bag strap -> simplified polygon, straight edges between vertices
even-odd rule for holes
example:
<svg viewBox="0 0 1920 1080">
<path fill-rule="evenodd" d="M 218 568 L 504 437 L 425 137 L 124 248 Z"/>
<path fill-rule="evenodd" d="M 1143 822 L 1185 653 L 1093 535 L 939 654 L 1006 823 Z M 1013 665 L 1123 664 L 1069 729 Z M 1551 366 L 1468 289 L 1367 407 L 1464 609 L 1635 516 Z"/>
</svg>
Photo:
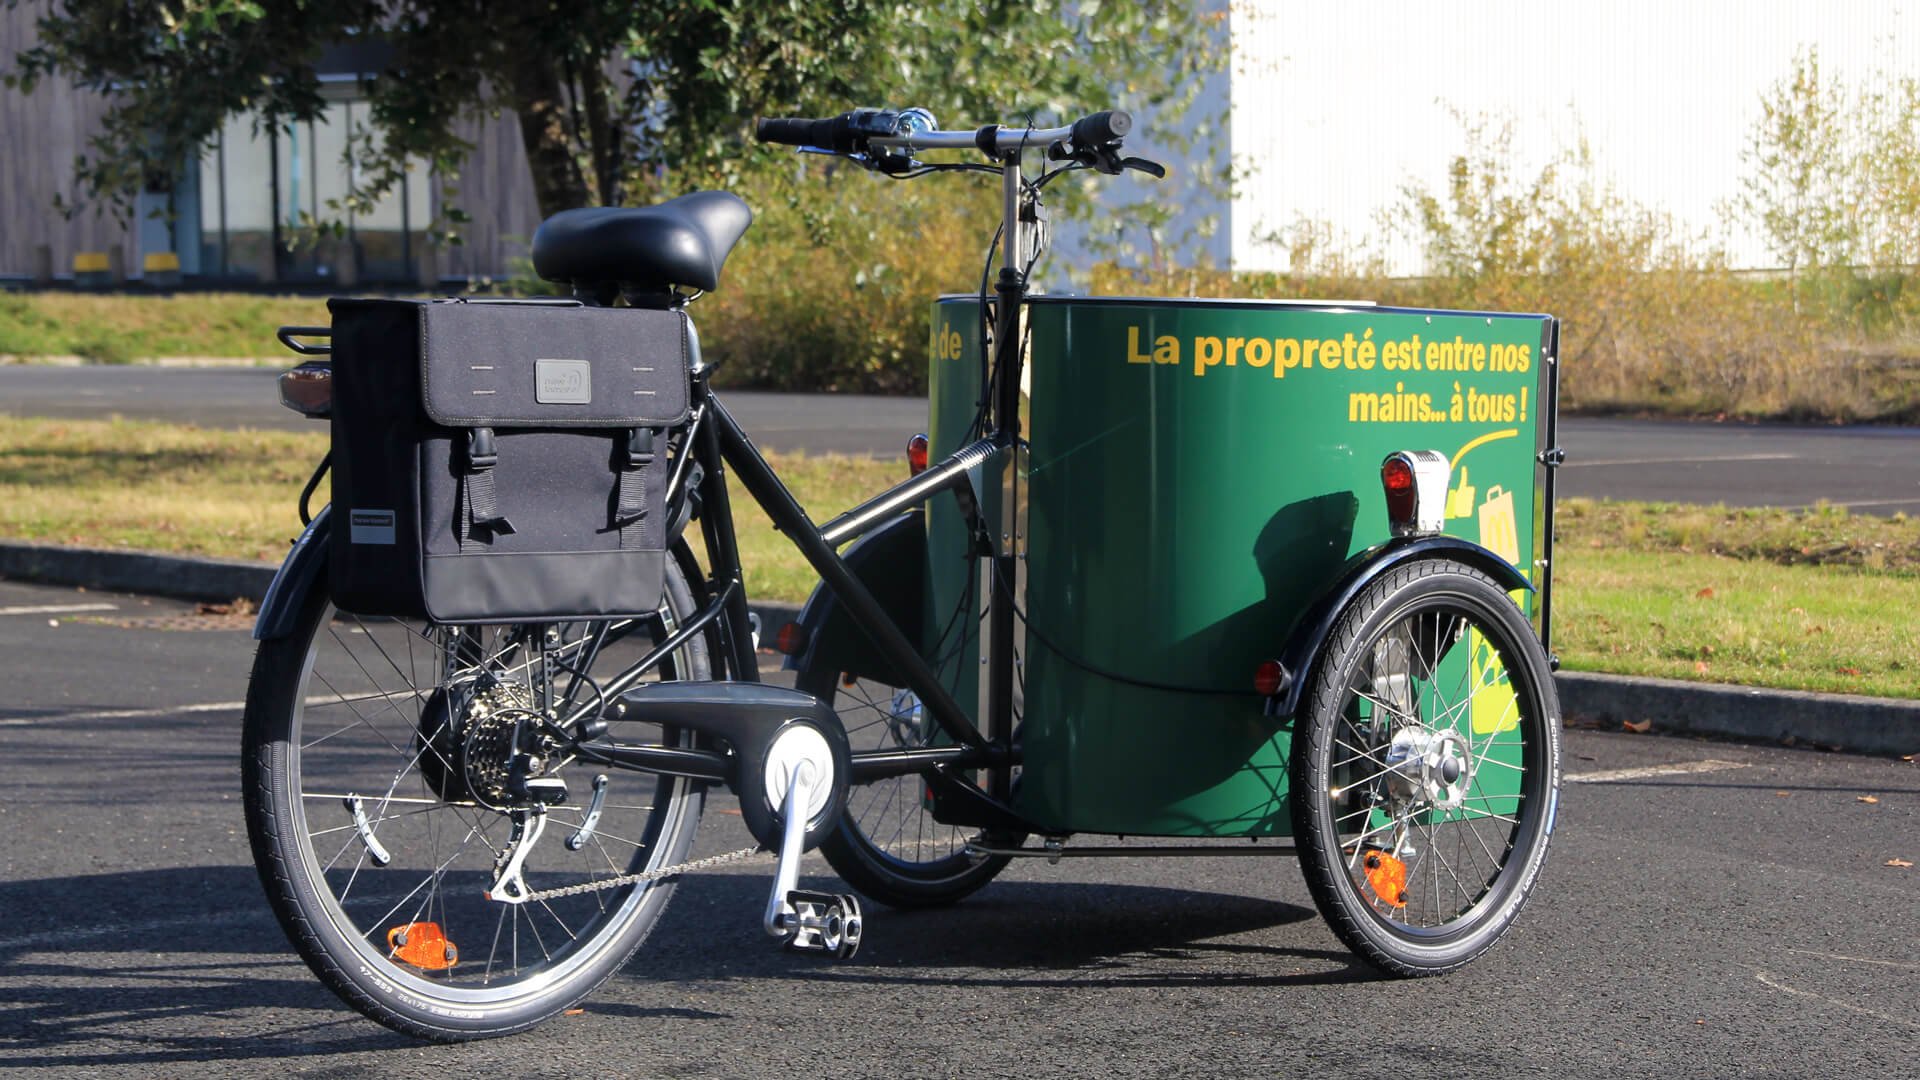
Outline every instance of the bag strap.
<svg viewBox="0 0 1920 1080">
<path fill-rule="evenodd" d="M 621 548 L 644 547 L 644 542 L 639 533 L 639 526 L 648 513 L 647 486 L 648 467 L 655 459 L 656 429 L 640 427 L 627 429 L 618 475 L 617 508 L 613 524 L 619 530 Z"/>
<path fill-rule="evenodd" d="M 485 527 L 497 534 L 510 534 L 516 531 L 500 509 L 492 470 L 498 461 L 493 431 L 489 426 L 468 429 L 466 445 L 465 468 L 461 485 L 462 510 L 458 516 L 457 529 L 459 543 L 464 548 L 474 527 Z"/>
</svg>

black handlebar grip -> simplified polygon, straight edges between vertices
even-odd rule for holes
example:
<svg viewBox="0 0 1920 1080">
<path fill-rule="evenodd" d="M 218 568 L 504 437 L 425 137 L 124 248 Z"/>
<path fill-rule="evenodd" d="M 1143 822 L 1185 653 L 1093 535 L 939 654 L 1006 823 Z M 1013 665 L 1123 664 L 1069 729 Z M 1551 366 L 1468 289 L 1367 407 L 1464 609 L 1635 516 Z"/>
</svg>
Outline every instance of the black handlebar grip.
<svg viewBox="0 0 1920 1080">
<path fill-rule="evenodd" d="M 755 134 L 758 141 L 791 146 L 829 148 L 831 143 L 833 120 L 823 120 L 792 118 L 761 118 L 757 123 Z"/>
<path fill-rule="evenodd" d="M 1120 141 L 1131 131 L 1132 117 L 1125 111 L 1113 110 L 1096 113 L 1077 120 L 1072 126 L 1072 140 L 1077 147 L 1088 148 L 1107 145 Z"/>
</svg>

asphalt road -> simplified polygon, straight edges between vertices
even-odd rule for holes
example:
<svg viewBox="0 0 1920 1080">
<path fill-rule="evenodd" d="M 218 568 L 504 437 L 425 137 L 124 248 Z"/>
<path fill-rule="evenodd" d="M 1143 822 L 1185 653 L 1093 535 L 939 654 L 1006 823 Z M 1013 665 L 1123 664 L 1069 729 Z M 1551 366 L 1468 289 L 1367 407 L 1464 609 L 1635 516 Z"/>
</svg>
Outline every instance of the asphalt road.
<svg viewBox="0 0 1920 1080">
<path fill-rule="evenodd" d="M 1570 461 L 1562 474 L 1562 496 L 1803 507 L 1822 500 L 1870 513 L 1920 512 L 1920 428 L 1853 428 L 1566 419 L 1561 430 Z M 245 426 L 313 430 L 318 425 L 278 406 L 273 370 L 0 366 L 0 411 L 20 415 L 98 417 L 114 414 L 212 426 Z M 723 400 L 761 446 L 784 450 L 899 455 L 909 435 L 925 429 L 925 403 L 919 399 L 854 395 L 729 392 Z"/>
<path fill-rule="evenodd" d="M 1124 860 L 1018 864 L 978 896 L 947 912 L 871 912 L 862 954 L 839 967 L 779 952 L 757 929 L 767 871 L 750 867 L 689 877 L 642 954 L 574 1015 L 513 1039 L 446 1048 L 412 1043 L 348 1012 L 296 960 L 269 914 L 249 862 L 238 796 L 238 714 L 252 649 L 242 620 L 197 615 L 167 602 L 0 582 L 0 987 L 0 1074 L 48 1076 L 943 1076 L 1886 1076 L 1907 1074 L 1920 1055 L 1920 868 L 1885 865 L 1920 861 L 1920 766 L 1907 762 L 1580 730 L 1566 733 L 1568 785 L 1543 885 L 1511 936 L 1474 966 L 1439 980 L 1388 982 L 1355 964 L 1317 915 L 1290 859 Z M 701 852 L 741 847 L 745 832 L 719 799 L 701 828 Z M 813 859 L 814 887 L 840 888 Z"/>
</svg>

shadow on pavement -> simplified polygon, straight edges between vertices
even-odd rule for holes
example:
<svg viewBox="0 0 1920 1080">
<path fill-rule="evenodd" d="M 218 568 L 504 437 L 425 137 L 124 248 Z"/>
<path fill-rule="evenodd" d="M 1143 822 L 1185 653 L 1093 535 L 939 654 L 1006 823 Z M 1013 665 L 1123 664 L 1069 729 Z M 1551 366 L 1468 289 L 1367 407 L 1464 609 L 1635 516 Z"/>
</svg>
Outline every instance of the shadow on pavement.
<svg viewBox="0 0 1920 1080">
<path fill-rule="evenodd" d="M 116 873 L 0 883 L 0 912 L 7 913 L 0 934 L 0 1071 L 41 1065 L 104 1066 L 279 1057 L 412 1045 L 349 1012 L 300 963 L 287 944 L 248 865 Z M 260 1038 L 259 1014 L 293 1021 Z M 243 1039 L 219 1034 L 228 1026 L 253 1036 Z"/>
<path fill-rule="evenodd" d="M 903 912 L 865 903 L 865 942 L 855 959 L 838 963 L 818 956 L 788 953 L 758 930 L 767 882 L 759 877 L 733 875 L 701 879 L 685 885 L 640 956 L 622 976 L 642 980 L 687 977 L 704 981 L 753 978 L 812 979 L 934 988 L 959 985 L 1019 988 L 1179 987 L 1194 984 L 1269 987 L 1364 981 L 1382 977 L 1344 950 L 1314 930 L 1314 947 L 1300 947 L 1293 932 L 1285 945 L 1246 936 L 1319 919 L 1312 909 L 1273 900 L 1152 886 L 1066 882 L 997 882 L 951 908 Z M 845 889 L 834 879 L 816 879 L 802 887 Z"/>
<path fill-rule="evenodd" d="M 1269 932 L 1316 918 L 1307 908 L 1269 900 L 1162 887 L 1074 883 L 1000 882 L 951 909 L 905 912 L 869 906 L 866 948 L 851 962 L 839 963 L 784 951 L 757 926 L 769 879 L 757 874 L 689 878 L 639 954 L 587 1007 L 592 1014 L 659 1023 L 725 1020 L 771 991 L 765 982 L 914 987 L 932 993 L 993 989 L 1216 986 L 1278 987 L 1351 982 L 1376 977 L 1315 930 L 1304 948 L 1292 932 L 1279 944 Z M 0 882 L 0 1071 L 46 1065 L 138 1068 L 193 1061 L 258 1060 L 390 1050 L 420 1045 L 361 1018 L 336 999 L 297 959 L 272 916 L 250 867 L 226 865 Z M 709 984 L 726 996 L 719 1012 L 684 1005 L 689 984 Z M 811 885 L 844 888 L 824 877 Z"/>
</svg>

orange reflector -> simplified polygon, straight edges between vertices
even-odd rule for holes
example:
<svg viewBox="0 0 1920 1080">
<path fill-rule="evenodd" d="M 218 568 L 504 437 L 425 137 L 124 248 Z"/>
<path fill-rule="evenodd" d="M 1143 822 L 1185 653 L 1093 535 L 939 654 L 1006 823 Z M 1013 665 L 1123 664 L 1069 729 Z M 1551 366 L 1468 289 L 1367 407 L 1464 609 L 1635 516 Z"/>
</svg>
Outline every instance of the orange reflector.
<svg viewBox="0 0 1920 1080">
<path fill-rule="evenodd" d="M 926 434 L 916 434 L 909 439 L 907 446 L 907 454 L 910 476 L 917 476 L 928 467 L 930 442 Z"/>
<path fill-rule="evenodd" d="M 1268 660 L 1262 662 L 1256 669 L 1254 684 L 1256 692 L 1264 696 L 1273 696 L 1286 689 L 1291 680 L 1284 666 L 1276 660 Z"/>
<path fill-rule="evenodd" d="M 387 935 L 392 957 L 422 970 L 437 971 L 450 969 L 457 961 L 457 948 L 447 938 L 439 925 L 432 922 L 417 922 L 391 928 Z"/>
<path fill-rule="evenodd" d="M 1369 886 L 1376 895 L 1391 906 L 1400 907 L 1405 905 L 1407 900 L 1405 863 L 1384 851 L 1370 850 L 1363 856 L 1363 864 Z"/>
<path fill-rule="evenodd" d="M 805 650 L 809 642 L 810 635 L 805 627 L 795 622 L 789 622 L 781 627 L 775 637 L 774 646 L 777 651 L 785 655 L 794 656 Z"/>
</svg>

